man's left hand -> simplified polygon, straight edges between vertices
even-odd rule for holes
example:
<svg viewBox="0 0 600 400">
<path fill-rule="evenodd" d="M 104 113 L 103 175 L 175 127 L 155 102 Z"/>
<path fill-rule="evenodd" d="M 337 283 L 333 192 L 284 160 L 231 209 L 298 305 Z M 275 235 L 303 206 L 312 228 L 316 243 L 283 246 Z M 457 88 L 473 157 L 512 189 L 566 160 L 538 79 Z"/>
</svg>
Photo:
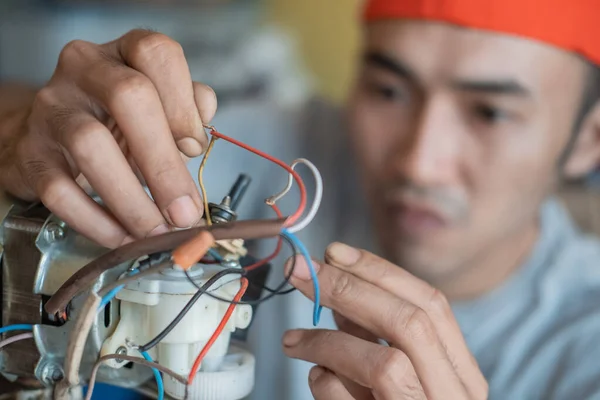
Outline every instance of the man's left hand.
<svg viewBox="0 0 600 400">
<path fill-rule="evenodd" d="M 284 351 L 289 356 L 316 364 L 309 375 L 309 385 L 316 400 L 467 399 L 483 399 L 487 397 L 488 385 L 466 344 L 448 302 L 441 292 L 399 267 L 365 251 L 334 242 L 326 251 L 324 263 L 313 261 L 318 271 L 322 305 L 334 311 L 340 330 L 294 330 L 287 332 L 283 339 Z M 314 292 L 306 264 L 299 257 L 291 283 L 307 297 L 314 299 Z M 376 338 L 383 339 L 390 346 L 381 345 Z"/>
</svg>

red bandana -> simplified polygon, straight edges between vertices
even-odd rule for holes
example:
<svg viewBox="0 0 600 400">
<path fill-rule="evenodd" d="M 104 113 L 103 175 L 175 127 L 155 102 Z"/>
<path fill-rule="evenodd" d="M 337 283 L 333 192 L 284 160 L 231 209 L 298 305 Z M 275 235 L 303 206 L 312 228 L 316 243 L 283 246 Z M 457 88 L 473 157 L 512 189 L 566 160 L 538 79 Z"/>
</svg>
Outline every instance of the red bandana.
<svg viewBox="0 0 600 400">
<path fill-rule="evenodd" d="M 364 15 L 366 21 L 401 18 L 433 20 L 479 29 L 493 31 L 521 36 L 540 41 L 580 54 L 596 64 L 600 64 L 600 0 L 367 0 Z"/>
</svg>

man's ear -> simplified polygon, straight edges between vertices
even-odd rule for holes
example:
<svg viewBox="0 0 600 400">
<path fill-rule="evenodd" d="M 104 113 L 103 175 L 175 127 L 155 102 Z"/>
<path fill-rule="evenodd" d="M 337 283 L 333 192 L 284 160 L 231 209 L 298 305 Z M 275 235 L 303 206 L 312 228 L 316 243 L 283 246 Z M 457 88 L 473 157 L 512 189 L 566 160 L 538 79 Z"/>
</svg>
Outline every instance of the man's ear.
<svg viewBox="0 0 600 400">
<path fill-rule="evenodd" d="M 576 133 L 577 138 L 569 155 L 564 165 L 563 174 L 567 179 L 576 179 L 581 178 L 600 166 L 600 101 L 598 101 L 585 118 L 580 127 L 580 131 Z"/>
</svg>

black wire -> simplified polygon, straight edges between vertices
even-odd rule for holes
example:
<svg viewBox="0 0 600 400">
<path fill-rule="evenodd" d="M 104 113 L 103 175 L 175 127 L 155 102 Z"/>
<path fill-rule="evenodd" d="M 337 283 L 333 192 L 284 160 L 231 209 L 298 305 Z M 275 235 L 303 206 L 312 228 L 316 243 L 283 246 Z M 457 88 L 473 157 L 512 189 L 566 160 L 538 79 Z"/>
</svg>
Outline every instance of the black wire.
<svg viewBox="0 0 600 400">
<path fill-rule="evenodd" d="M 244 271 L 237 268 L 228 268 L 230 269 L 225 269 L 218 272 L 209 279 L 200 287 L 198 287 L 185 270 L 186 275 L 198 288 L 198 290 L 182 310 L 167 327 L 154 338 L 144 345 L 139 347 L 139 352 L 147 351 L 154 347 L 170 333 L 175 327 L 185 316 L 190 310 L 202 295 L 206 293 L 218 280 L 227 275 L 236 274 L 244 275 Z"/>
<path fill-rule="evenodd" d="M 209 292 L 206 293 L 206 295 L 214 299 L 231 304 L 242 305 L 257 305 L 262 303 L 278 295 L 282 295 L 287 294 L 293 292 L 296 288 L 291 288 L 284 291 L 282 289 L 288 285 L 291 277 L 296 266 L 296 259 L 297 251 L 292 241 L 285 236 L 282 235 L 282 237 L 290 246 L 294 252 L 294 257 L 292 257 L 292 265 L 290 269 L 289 273 L 279 285 L 274 289 L 267 288 L 263 286 L 266 290 L 270 292 L 269 294 L 260 299 L 252 301 L 240 301 L 238 302 L 220 297 Z M 192 278 L 188 276 L 188 279 L 192 280 Z"/>
<path fill-rule="evenodd" d="M 295 248 L 293 243 L 287 236 L 281 235 L 281 238 L 285 240 L 294 253 L 293 261 L 294 265 L 293 264 L 290 270 L 290 275 L 287 276 L 282 284 L 280 284 L 275 290 L 265 285 L 255 282 L 249 281 L 249 284 L 255 286 L 253 287 L 258 287 L 276 295 L 285 295 L 293 292 L 297 289 L 294 286 L 286 290 L 280 290 L 288 284 L 291 276 L 291 273 L 295 267 L 296 256 L 297 252 Z"/>
</svg>

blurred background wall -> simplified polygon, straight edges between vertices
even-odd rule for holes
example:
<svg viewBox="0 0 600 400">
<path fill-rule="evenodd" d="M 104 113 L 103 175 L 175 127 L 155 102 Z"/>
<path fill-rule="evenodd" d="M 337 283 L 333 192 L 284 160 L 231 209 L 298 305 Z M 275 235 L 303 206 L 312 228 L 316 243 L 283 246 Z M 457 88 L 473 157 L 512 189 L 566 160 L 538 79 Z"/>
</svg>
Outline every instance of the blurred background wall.
<svg viewBox="0 0 600 400">
<path fill-rule="evenodd" d="M 301 54 L 308 68 L 315 76 L 317 91 L 324 96 L 337 102 L 343 99 L 346 94 L 354 72 L 354 61 L 359 39 L 359 27 L 357 23 L 361 0 L 266 0 L 266 7 L 269 20 L 284 27 L 298 37 Z"/>
</svg>

